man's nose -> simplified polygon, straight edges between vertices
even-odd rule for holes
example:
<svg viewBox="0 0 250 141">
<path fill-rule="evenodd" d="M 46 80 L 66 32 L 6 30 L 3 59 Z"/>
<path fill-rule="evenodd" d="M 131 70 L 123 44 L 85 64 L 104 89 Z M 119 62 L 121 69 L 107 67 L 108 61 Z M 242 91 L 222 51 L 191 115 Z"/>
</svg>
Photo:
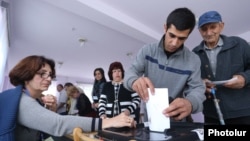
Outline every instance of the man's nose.
<svg viewBox="0 0 250 141">
<path fill-rule="evenodd" d="M 179 41 L 178 38 L 176 38 L 172 40 L 172 44 L 173 46 L 177 46 Z"/>
</svg>

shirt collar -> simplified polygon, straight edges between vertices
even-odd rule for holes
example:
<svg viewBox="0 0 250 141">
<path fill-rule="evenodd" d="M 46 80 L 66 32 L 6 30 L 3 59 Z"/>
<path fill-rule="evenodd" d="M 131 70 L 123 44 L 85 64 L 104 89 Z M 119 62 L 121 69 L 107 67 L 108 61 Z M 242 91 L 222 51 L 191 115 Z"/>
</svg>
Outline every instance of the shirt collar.
<svg viewBox="0 0 250 141">
<path fill-rule="evenodd" d="M 221 37 L 220 37 L 218 42 L 217 43 L 216 47 L 214 49 L 218 47 L 222 47 L 222 46 L 224 43 Z M 209 48 L 208 48 L 206 44 L 204 44 L 204 48 L 208 50 L 212 50 Z"/>
</svg>

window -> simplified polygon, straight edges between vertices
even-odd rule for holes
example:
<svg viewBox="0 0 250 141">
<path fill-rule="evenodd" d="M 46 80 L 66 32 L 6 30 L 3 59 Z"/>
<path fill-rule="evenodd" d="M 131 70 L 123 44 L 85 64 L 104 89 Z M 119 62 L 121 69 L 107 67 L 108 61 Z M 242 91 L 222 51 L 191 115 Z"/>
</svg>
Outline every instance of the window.
<svg viewBox="0 0 250 141">
<path fill-rule="evenodd" d="M 83 89 L 84 92 L 88 97 L 91 103 L 93 102 L 92 95 L 92 90 L 93 84 L 79 83 L 77 83 L 77 86 Z"/>
<path fill-rule="evenodd" d="M 7 59 L 8 50 L 9 46 L 8 32 L 7 23 L 8 23 L 7 16 L 7 6 L 6 2 L 1 1 L 0 12 L 0 93 L 3 89 L 3 87 L 5 75 L 5 70 Z"/>
</svg>

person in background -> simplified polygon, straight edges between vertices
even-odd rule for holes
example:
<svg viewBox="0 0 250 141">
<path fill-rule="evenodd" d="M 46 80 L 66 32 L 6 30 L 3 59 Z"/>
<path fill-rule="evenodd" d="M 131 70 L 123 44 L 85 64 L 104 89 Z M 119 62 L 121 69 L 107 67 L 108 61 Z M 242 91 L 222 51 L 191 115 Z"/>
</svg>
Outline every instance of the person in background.
<svg viewBox="0 0 250 141">
<path fill-rule="evenodd" d="M 201 63 L 201 78 L 205 81 L 206 85 L 206 94 L 205 92 L 207 98 L 204 103 L 204 111 L 203 109 L 204 119 L 205 123 L 220 124 L 220 120 L 217 113 L 213 100 L 215 98 L 211 94 L 211 89 L 215 89 L 216 98 L 218 99 L 221 110 L 224 120 L 225 124 L 250 124 L 250 83 L 250 47 L 248 43 L 243 39 L 239 37 L 233 36 L 228 36 L 221 34 L 224 28 L 224 23 L 220 14 L 216 11 L 209 11 L 202 14 L 199 18 L 198 25 L 198 29 L 203 39 L 200 44 L 192 50 L 200 57 Z M 216 85 L 211 82 L 214 81 L 221 81 L 224 80 L 231 80 L 221 85 Z"/>
<path fill-rule="evenodd" d="M 70 82 L 66 82 L 63 87 L 63 88 L 60 93 L 59 101 L 56 103 L 58 103 L 57 112 L 58 113 L 61 115 L 68 115 L 69 113 L 71 103 L 70 98 L 67 93 L 67 89 L 69 86 L 73 86 L 74 85 Z M 54 140 L 52 141 L 70 141 L 67 138 L 63 137 L 52 136 L 50 137 Z"/>
<path fill-rule="evenodd" d="M 68 87 L 66 93 L 67 91 L 68 100 L 70 104 L 69 106 L 68 115 L 78 115 L 78 109 L 76 107 L 78 97 L 79 99 L 80 93 L 76 86 L 73 85 Z"/>
<path fill-rule="evenodd" d="M 57 106 L 60 104 L 59 99 L 61 92 L 63 89 L 64 88 L 62 84 L 57 84 L 57 91 L 56 95 L 57 99 Z"/>
<path fill-rule="evenodd" d="M 82 89 L 78 87 L 74 86 L 69 86 L 67 89 L 67 93 L 71 99 L 74 99 L 74 101 L 71 101 L 71 105 L 69 113 L 70 115 L 72 112 L 73 116 L 75 114 L 80 116 L 91 117 L 97 117 L 96 112 L 92 107 L 91 103 L 88 97 L 87 97 Z"/>
<path fill-rule="evenodd" d="M 100 96 L 100 95 L 102 91 L 104 84 L 107 82 L 105 76 L 103 68 L 96 68 L 94 71 L 94 76 L 95 78 L 92 91 L 92 96 L 93 100 L 92 107 L 93 108 L 96 110 L 96 114 L 99 115 L 98 110 L 99 102 L 98 104 Z"/>
<path fill-rule="evenodd" d="M 38 136 L 40 131 L 51 135 L 58 136 L 62 136 L 68 134 L 72 134 L 74 128 L 79 127 L 87 132 L 100 130 L 111 127 L 124 127 L 122 126 L 133 127 L 134 125 L 134 119 L 122 113 L 114 118 L 106 119 L 92 118 L 88 117 L 72 116 L 69 115 L 65 116 L 58 114 L 52 110 L 56 108 L 56 98 L 53 96 L 47 95 L 41 98 L 43 103 L 45 107 L 41 106 L 37 99 L 39 99 L 44 91 L 48 90 L 52 80 L 56 75 L 55 68 L 55 64 L 54 60 L 47 58 L 43 56 L 32 55 L 24 58 L 14 66 L 9 73 L 10 83 L 17 87 L 5 91 L 0 94 L 0 126 L 1 124 L 0 133 L 0 137 L 1 141 L 37 141 L 40 137 Z"/>
<path fill-rule="evenodd" d="M 137 93 L 136 93 L 129 91 L 123 87 L 124 70 L 122 64 L 119 62 L 114 62 L 110 64 L 108 74 L 110 81 L 105 84 L 99 100 L 99 116 L 103 119 L 110 118 L 119 115 L 120 113 L 124 113 L 128 116 L 135 118 L 135 112 L 138 108 L 140 104 L 140 99 Z M 139 120 L 136 122 L 139 123 Z M 139 114 L 140 113 L 136 114 L 139 115 Z M 136 118 L 139 119 L 139 117 Z"/>
<path fill-rule="evenodd" d="M 200 76 L 200 65 L 201 63 L 199 57 L 188 49 L 184 44 L 188 37 L 191 33 L 195 25 L 195 16 L 190 9 L 183 7 L 185 8 L 178 8 L 172 11 L 167 18 L 166 23 L 164 26 L 165 33 L 159 42 L 148 44 L 141 48 L 131 66 L 126 72 L 124 80 L 124 85 L 128 90 L 137 92 L 146 103 L 149 97 L 148 91 L 148 87 L 153 95 L 154 93 L 154 88 L 168 88 L 169 97 L 175 99 L 164 109 L 163 114 L 167 117 L 171 117 L 171 121 L 183 121 L 193 113 L 201 112 L 203 108 L 203 102 L 205 98 L 204 94 L 205 90 L 205 86 Z M 146 110 L 146 106 L 145 107 L 144 118 L 147 122 Z"/>
<path fill-rule="evenodd" d="M 61 114 L 62 115 L 66 115 L 68 114 L 69 106 L 68 100 L 69 100 L 68 96 L 66 90 L 67 92 L 67 87 L 74 85 L 70 82 L 66 82 L 64 85 L 64 86 L 63 90 L 61 90 L 59 99 L 58 104 L 59 102 L 57 109 L 57 113 Z"/>
</svg>

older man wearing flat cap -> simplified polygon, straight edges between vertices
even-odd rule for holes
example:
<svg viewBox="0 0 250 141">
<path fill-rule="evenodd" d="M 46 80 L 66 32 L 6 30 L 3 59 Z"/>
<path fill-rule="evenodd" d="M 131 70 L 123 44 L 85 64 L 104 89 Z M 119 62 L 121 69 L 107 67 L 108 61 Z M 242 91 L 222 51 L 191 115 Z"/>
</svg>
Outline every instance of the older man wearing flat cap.
<svg viewBox="0 0 250 141">
<path fill-rule="evenodd" d="M 202 14 L 199 18 L 198 25 L 198 29 L 203 39 L 200 44 L 192 50 L 200 57 L 201 61 L 201 76 L 206 84 L 206 92 L 205 94 L 207 98 L 203 103 L 204 107 L 203 111 L 205 123 L 214 124 L 222 124 L 219 117 L 223 118 L 225 124 L 250 124 L 250 56 L 250 47 L 248 43 L 243 39 L 239 37 L 233 36 L 226 36 L 221 34 L 224 27 L 224 23 L 220 14 L 216 11 L 209 11 Z M 217 97 L 222 114 L 219 116 L 216 109 L 213 99 Z M 225 83 L 219 84 L 215 84 L 214 81 L 225 81 Z M 215 90 L 212 96 L 211 94 L 211 89 Z"/>
</svg>

